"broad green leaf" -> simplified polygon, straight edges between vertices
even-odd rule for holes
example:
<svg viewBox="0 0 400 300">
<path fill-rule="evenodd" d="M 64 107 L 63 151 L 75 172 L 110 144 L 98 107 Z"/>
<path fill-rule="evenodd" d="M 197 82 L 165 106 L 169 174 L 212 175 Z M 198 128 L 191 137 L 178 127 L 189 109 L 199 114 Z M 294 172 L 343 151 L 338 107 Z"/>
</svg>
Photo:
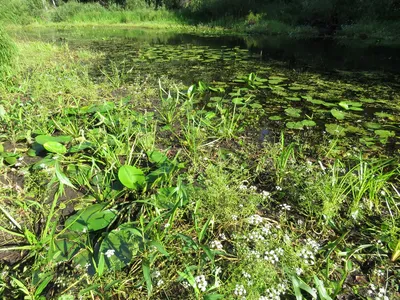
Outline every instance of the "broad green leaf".
<svg viewBox="0 0 400 300">
<path fill-rule="evenodd" d="M 345 136 L 345 128 L 339 125 L 335 124 L 325 124 L 326 131 L 332 135 L 339 136 Z"/>
<path fill-rule="evenodd" d="M 66 143 L 70 142 L 72 139 L 72 137 L 70 136 L 52 136 L 44 135 L 40 135 L 35 138 L 35 141 L 39 144 L 43 145 L 48 142 L 56 142 L 65 144 Z"/>
<path fill-rule="evenodd" d="M 287 124 L 286 122 L 286 127 L 290 129 L 303 129 L 304 125 L 302 122 L 288 122 Z"/>
<path fill-rule="evenodd" d="M 147 156 L 148 156 L 150 162 L 152 163 L 161 164 L 168 160 L 168 157 L 163 153 L 159 151 L 151 151 L 147 152 Z"/>
<path fill-rule="evenodd" d="M 304 120 L 300 122 L 305 126 L 310 127 L 316 126 L 316 125 L 315 121 L 311 120 Z"/>
<path fill-rule="evenodd" d="M 45 143 L 44 142 L 43 146 L 46 150 L 53 153 L 64 155 L 67 151 L 66 147 L 62 144 L 58 142 L 54 142 L 50 141 Z"/>
<path fill-rule="evenodd" d="M 105 209 L 106 205 L 104 204 L 94 204 L 78 212 L 74 215 L 70 217 L 66 220 L 65 225 L 67 227 L 71 230 L 82 232 L 90 231 L 96 231 L 104 228 L 108 226 L 114 219 L 117 215 L 117 212 L 113 209 Z"/>
<path fill-rule="evenodd" d="M 339 120 L 343 120 L 345 117 L 345 113 L 341 111 L 336 109 L 332 109 L 331 112 L 331 113 L 335 118 Z"/>
<path fill-rule="evenodd" d="M 267 119 L 274 121 L 277 121 L 282 119 L 282 117 L 277 115 L 273 115 L 275 116 L 271 116 Z"/>
<path fill-rule="evenodd" d="M 300 117 L 301 110 L 296 108 L 290 107 L 286 109 L 285 108 L 285 112 L 288 116 L 295 117 Z"/>
<path fill-rule="evenodd" d="M 128 229 L 123 228 L 121 229 L 117 229 L 112 231 L 106 236 L 101 244 L 99 251 L 104 254 L 105 262 L 106 267 L 110 270 L 120 270 L 131 262 L 132 260 L 138 253 L 141 248 L 142 242 L 141 238 L 137 236 L 134 232 Z"/>
<path fill-rule="evenodd" d="M 395 136 L 395 132 L 394 131 L 384 130 L 376 130 L 374 131 L 376 135 L 377 135 L 381 138 L 386 138 L 393 137 Z"/>
<path fill-rule="evenodd" d="M 118 172 L 118 178 L 123 185 L 131 189 L 137 189 L 144 184 L 146 179 L 142 170 L 133 166 L 131 166 L 125 165 L 120 168 Z"/>
</svg>

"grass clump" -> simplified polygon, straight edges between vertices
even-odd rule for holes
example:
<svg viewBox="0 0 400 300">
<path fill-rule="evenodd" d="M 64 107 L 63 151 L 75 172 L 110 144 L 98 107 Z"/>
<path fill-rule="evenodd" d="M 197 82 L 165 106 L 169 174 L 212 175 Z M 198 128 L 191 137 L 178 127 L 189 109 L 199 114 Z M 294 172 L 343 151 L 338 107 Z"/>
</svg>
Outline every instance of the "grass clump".
<svg viewBox="0 0 400 300">
<path fill-rule="evenodd" d="M 0 81 L 4 81 L 4 77 L 10 73 L 14 62 L 15 57 L 17 53 L 17 48 L 14 42 L 13 41 L 5 31 L 0 27 Z"/>
</svg>

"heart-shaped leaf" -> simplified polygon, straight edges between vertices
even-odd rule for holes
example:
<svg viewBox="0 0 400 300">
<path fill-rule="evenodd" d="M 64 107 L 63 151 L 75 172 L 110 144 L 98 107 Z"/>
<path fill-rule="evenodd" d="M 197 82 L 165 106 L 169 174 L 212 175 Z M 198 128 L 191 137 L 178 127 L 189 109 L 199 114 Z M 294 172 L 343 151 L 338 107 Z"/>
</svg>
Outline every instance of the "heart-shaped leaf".
<svg viewBox="0 0 400 300">
<path fill-rule="evenodd" d="M 120 168 L 118 172 L 118 178 L 123 185 L 131 189 L 137 189 L 144 184 L 146 179 L 144 174 L 142 170 L 133 166 L 131 166 L 125 165 Z"/>
</svg>

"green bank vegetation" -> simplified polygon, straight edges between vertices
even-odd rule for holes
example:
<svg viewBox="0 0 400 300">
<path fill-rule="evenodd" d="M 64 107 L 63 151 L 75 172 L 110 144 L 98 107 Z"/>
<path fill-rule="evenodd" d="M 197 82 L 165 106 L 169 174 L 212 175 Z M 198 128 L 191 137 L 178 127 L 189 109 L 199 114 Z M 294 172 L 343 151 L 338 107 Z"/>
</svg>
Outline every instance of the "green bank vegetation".
<svg viewBox="0 0 400 300">
<path fill-rule="evenodd" d="M 210 84 L 199 82 L 188 87 L 164 77 L 156 86 L 154 78 L 137 76 L 133 81 L 126 81 L 126 71 L 116 64 L 110 69 L 101 69 L 103 75 L 95 80 L 90 75 L 91 66 L 103 55 L 86 50 L 72 50 L 66 45 L 59 46 L 38 42 L 19 42 L 13 68 L 3 76 L 0 87 L 0 251 L 1 264 L 0 293 L 7 299 L 250 299 L 304 298 L 333 299 L 340 297 L 354 297 L 362 299 L 395 299 L 399 297 L 400 221 L 399 167 L 398 152 L 384 147 L 396 142 L 394 123 L 399 121 L 398 114 L 388 112 L 395 109 L 398 98 L 393 98 L 368 124 L 350 126 L 346 122 L 377 102 L 370 98 L 359 101 L 337 101 L 325 91 L 331 83 L 316 80 L 325 90 L 306 95 L 308 84 L 290 83 L 283 70 L 265 69 L 263 73 L 237 76 L 233 81 Z M 259 126 L 260 117 L 268 117 L 286 128 L 280 135 L 267 131 L 254 135 L 250 129 Z M 267 98 L 269 103 L 286 99 L 286 108 L 269 115 L 261 99 Z M 308 114 L 295 104 L 302 100 L 317 109 Z M 345 138 L 359 136 L 364 153 Z M 325 138 L 313 130 L 317 125 L 326 127 Z M 3 61 L 9 62 L 11 50 L 5 50 Z"/>
<path fill-rule="evenodd" d="M 395 0 L 376 1 L 378 0 L 357 1 L 350 6 L 346 1 L 336 0 L 292 0 L 288 1 L 276 0 L 267 1 L 255 0 L 251 1 L 227 0 L 195 0 L 191 1 L 177 0 L 129 0 L 87 1 L 33 0 L 26 1 L 18 0 L 0 0 L 0 21 L 7 24 L 25 25 L 30 24 L 46 24 L 51 21 L 66 24 L 126 24 L 151 27 L 180 27 L 185 26 L 187 30 L 208 31 L 220 32 L 227 30 L 232 33 L 243 33 L 283 35 L 288 35 L 297 37 L 336 36 L 343 38 L 368 39 L 372 40 L 376 43 L 394 41 L 398 40 L 400 8 Z"/>
</svg>

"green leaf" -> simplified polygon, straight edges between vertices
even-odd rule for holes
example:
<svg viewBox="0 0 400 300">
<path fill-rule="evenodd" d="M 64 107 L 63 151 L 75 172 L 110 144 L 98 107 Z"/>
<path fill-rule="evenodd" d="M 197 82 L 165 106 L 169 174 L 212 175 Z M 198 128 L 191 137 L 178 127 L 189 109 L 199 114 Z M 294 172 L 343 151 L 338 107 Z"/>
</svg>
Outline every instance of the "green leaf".
<svg viewBox="0 0 400 300">
<path fill-rule="evenodd" d="M 105 268 L 105 254 L 100 252 L 99 255 L 99 259 L 97 267 L 97 274 L 101 277 L 103 275 Z"/>
<path fill-rule="evenodd" d="M 286 109 L 285 108 L 285 112 L 288 116 L 295 117 L 300 117 L 301 110 L 296 108 L 290 107 Z"/>
<path fill-rule="evenodd" d="M 35 141 L 39 144 L 43 145 L 48 142 L 56 142 L 64 144 L 69 142 L 73 139 L 72 138 L 71 136 L 54 136 L 56 137 L 45 135 L 40 135 L 35 138 Z"/>
<path fill-rule="evenodd" d="M 104 228 L 108 226 L 114 219 L 117 215 L 117 212 L 113 209 L 104 209 L 106 206 L 106 204 L 94 204 L 78 212 L 74 215 L 70 217 L 66 220 L 65 225 L 67 227 L 71 230 L 82 232 L 90 231 L 96 231 Z"/>
<path fill-rule="evenodd" d="M 271 116 L 267 119 L 274 121 L 277 121 L 282 119 L 282 117 L 277 115 L 273 115 L 275 116 Z"/>
<path fill-rule="evenodd" d="M 333 300 L 328 294 L 324 286 L 324 284 L 315 274 L 314 277 L 314 281 L 320 297 L 323 300 Z"/>
<path fill-rule="evenodd" d="M 157 241 L 151 241 L 149 244 L 149 246 L 154 246 L 159 252 L 165 256 L 169 256 L 169 254 L 163 245 L 163 244 Z"/>
<path fill-rule="evenodd" d="M 40 295 L 50 282 L 53 278 L 53 276 L 51 275 L 49 275 L 45 277 L 38 286 L 35 291 L 35 295 L 36 297 L 40 296 Z"/>
<path fill-rule="evenodd" d="M 303 125 L 304 126 L 302 122 L 287 122 L 286 125 L 287 128 L 292 129 L 303 129 Z"/>
<path fill-rule="evenodd" d="M 337 136 L 345 136 L 345 128 L 339 125 L 335 124 L 325 124 L 326 131 L 331 134 Z"/>
<path fill-rule="evenodd" d="M 58 142 L 54 142 L 50 141 L 45 143 L 44 142 L 43 146 L 46 150 L 53 153 L 64 155 L 67 151 L 66 147 L 62 144 Z"/>
<path fill-rule="evenodd" d="M 316 126 L 316 125 L 315 121 L 311 120 L 304 120 L 300 122 L 305 126 L 310 127 Z"/>
<path fill-rule="evenodd" d="M 147 260 L 143 260 L 142 263 L 142 265 L 143 275 L 146 282 L 146 284 L 148 295 L 149 296 L 151 295 L 153 287 L 152 281 L 151 279 L 150 266 L 149 262 Z"/>
<path fill-rule="evenodd" d="M 58 163 L 56 163 L 55 166 L 55 170 L 56 176 L 60 183 L 61 183 L 72 188 L 76 188 L 74 186 L 66 176 L 61 170 L 61 169 Z"/>
<path fill-rule="evenodd" d="M 390 137 L 394 137 L 395 136 L 395 132 L 394 131 L 382 130 L 374 130 L 375 134 L 379 136 L 380 138 L 384 138 L 385 139 Z"/>
<path fill-rule="evenodd" d="M 118 172 L 118 178 L 123 185 L 131 189 L 137 189 L 144 184 L 146 179 L 142 170 L 133 166 L 131 166 L 125 165 L 120 168 Z"/>
<path fill-rule="evenodd" d="M 133 231 L 128 228 L 120 228 L 112 231 L 106 236 L 101 244 L 99 251 L 105 254 L 105 261 L 106 265 L 109 270 L 120 270 L 131 262 L 133 258 L 137 255 L 142 246 L 142 242 L 141 238 L 136 235 L 134 231 Z"/>
<path fill-rule="evenodd" d="M 168 160 L 168 157 L 163 153 L 159 151 L 150 151 L 152 152 L 147 152 L 147 156 L 148 156 L 150 162 L 152 163 L 161 164 Z"/>
<path fill-rule="evenodd" d="M 336 109 L 332 109 L 331 112 L 331 113 L 335 118 L 339 120 L 343 120 L 345 117 L 345 113 L 341 111 Z"/>
</svg>

